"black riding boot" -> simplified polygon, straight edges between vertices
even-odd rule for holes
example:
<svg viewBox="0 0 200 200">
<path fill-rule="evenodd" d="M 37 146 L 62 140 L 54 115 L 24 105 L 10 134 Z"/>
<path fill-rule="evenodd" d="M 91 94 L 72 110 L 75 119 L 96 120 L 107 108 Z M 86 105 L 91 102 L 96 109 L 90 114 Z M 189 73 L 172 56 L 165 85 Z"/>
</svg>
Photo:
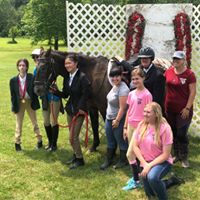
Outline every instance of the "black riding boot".
<svg viewBox="0 0 200 200">
<path fill-rule="evenodd" d="M 48 145 L 44 148 L 47 150 L 51 148 L 52 144 L 52 130 L 51 125 L 47 126 L 43 126 L 45 127 L 46 134 L 48 139 Z"/>
<path fill-rule="evenodd" d="M 113 166 L 115 169 L 124 167 L 124 166 L 128 165 L 128 161 L 126 156 L 127 150 L 120 150 L 120 157 L 118 162 Z"/>
<path fill-rule="evenodd" d="M 52 144 L 50 149 L 48 150 L 51 151 L 56 151 L 57 149 L 57 142 L 59 131 L 59 127 L 60 126 L 56 125 L 52 127 Z"/>
<path fill-rule="evenodd" d="M 107 152 L 106 157 L 104 162 L 100 167 L 101 170 L 105 170 L 107 168 L 112 164 L 113 158 L 114 158 L 116 149 L 113 149 L 107 148 Z"/>
</svg>

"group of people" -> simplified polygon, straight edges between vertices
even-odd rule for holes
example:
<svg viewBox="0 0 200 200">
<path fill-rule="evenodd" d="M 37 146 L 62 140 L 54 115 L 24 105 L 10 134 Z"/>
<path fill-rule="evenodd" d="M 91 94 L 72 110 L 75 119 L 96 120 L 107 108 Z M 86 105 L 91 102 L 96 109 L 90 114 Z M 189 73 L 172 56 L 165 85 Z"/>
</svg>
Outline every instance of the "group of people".
<svg viewBox="0 0 200 200">
<path fill-rule="evenodd" d="M 168 181 L 161 180 L 169 171 L 173 162 L 180 161 L 184 168 L 189 167 L 188 156 L 188 144 L 189 144 L 187 132 L 192 119 L 193 109 L 193 104 L 196 92 L 196 81 L 195 74 L 186 66 L 186 57 L 184 51 L 176 51 L 172 57 L 173 61 L 172 66 L 163 73 L 160 69 L 153 64 L 155 54 L 152 48 L 149 47 L 140 49 L 138 57 L 140 64 L 136 67 L 123 60 L 119 60 L 120 65 L 111 69 L 109 75 L 112 82 L 113 86 L 107 96 L 107 105 L 105 127 L 107 142 L 106 158 L 100 169 L 104 170 L 111 166 L 116 153 L 116 150 L 119 145 L 120 154 L 118 162 L 114 166 L 115 169 L 123 167 L 129 163 L 132 171 L 132 176 L 122 190 L 130 190 L 141 186 L 140 178 L 142 180 L 145 192 L 148 197 L 156 196 L 163 200 L 167 199 L 166 189 L 170 185 Z M 91 92 L 91 84 L 85 74 L 79 70 L 78 64 L 78 58 L 76 54 L 69 54 L 65 60 L 65 65 L 68 75 L 64 78 L 62 91 L 59 91 L 57 87 L 52 87 L 47 95 L 42 97 L 44 125 L 48 140 L 47 151 L 55 151 L 57 148 L 57 143 L 59 128 L 57 120 L 60 107 L 60 98 L 68 98 L 66 108 L 68 125 L 76 118 L 76 126 L 69 127 L 70 137 L 70 141 L 73 151 L 73 157 L 66 163 L 70 164 L 70 169 L 74 169 L 85 164 L 79 140 L 79 136 L 84 119 L 84 115 L 88 111 L 87 102 Z M 32 122 L 37 139 L 37 149 L 43 146 L 41 133 L 38 127 L 35 110 L 39 108 L 39 101 L 33 90 L 34 75 L 28 73 L 29 64 L 27 59 L 21 59 L 17 61 L 17 69 L 19 74 L 10 80 L 10 86 L 12 109 L 16 117 L 15 146 L 16 151 L 21 151 L 21 141 L 22 125 L 25 111 L 26 109 Z M 132 90 L 123 80 L 123 72 L 121 66 L 131 71 L 131 78 Z M 52 115 L 51 104 L 54 104 L 54 118 Z M 33 58 L 36 64 L 38 56 L 33 54 Z M 173 150 L 174 158 L 170 155 L 173 144 Z"/>
</svg>

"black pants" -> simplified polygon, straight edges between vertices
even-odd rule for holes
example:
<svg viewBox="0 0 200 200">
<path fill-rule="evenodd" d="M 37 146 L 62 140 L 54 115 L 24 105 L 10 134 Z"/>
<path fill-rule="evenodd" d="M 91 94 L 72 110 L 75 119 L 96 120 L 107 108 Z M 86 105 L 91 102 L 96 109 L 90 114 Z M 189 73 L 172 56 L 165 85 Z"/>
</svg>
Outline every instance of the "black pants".
<svg viewBox="0 0 200 200">
<path fill-rule="evenodd" d="M 187 159 L 188 153 L 188 147 L 189 143 L 188 134 L 187 135 L 190 124 L 190 122 L 181 127 L 180 128 L 172 127 L 173 135 L 174 139 L 174 143 L 173 145 L 174 149 L 174 153 L 177 158 L 181 160 L 183 160 Z"/>
</svg>

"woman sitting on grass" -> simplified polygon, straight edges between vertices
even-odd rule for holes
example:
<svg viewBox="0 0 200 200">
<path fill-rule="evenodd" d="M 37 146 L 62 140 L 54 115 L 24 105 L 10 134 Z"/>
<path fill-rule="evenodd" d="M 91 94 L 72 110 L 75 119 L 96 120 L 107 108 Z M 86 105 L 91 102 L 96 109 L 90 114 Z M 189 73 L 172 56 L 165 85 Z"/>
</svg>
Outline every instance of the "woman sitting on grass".
<svg viewBox="0 0 200 200">
<path fill-rule="evenodd" d="M 173 137 L 171 129 L 169 125 L 166 121 L 162 116 L 162 111 L 160 105 L 154 102 L 151 102 L 145 106 L 144 111 L 144 119 L 139 124 L 134 134 L 134 138 L 133 149 L 136 156 L 139 160 L 142 168 L 141 175 L 146 195 L 150 198 L 155 195 L 159 200 L 167 200 L 167 194 L 166 190 L 167 186 L 162 178 L 170 171 L 173 161 L 171 154 L 171 150 L 173 141 Z"/>
</svg>

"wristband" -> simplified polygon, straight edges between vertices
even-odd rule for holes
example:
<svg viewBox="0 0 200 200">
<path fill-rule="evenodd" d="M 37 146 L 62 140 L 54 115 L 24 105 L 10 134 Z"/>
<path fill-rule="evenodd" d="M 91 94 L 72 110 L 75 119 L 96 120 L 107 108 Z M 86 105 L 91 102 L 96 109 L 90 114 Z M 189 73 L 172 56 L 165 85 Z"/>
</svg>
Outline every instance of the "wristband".
<svg viewBox="0 0 200 200">
<path fill-rule="evenodd" d="M 127 129 L 127 127 L 124 127 L 124 129 Z"/>
</svg>

